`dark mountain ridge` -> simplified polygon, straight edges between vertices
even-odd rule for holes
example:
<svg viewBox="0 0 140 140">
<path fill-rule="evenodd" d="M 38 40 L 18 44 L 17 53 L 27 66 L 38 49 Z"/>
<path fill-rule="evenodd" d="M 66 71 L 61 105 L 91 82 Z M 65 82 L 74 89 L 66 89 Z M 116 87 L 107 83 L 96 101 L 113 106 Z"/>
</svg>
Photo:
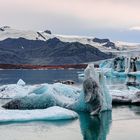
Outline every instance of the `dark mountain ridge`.
<svg viewBox="0 0 140 140">
<path fill-rule="evenodd" d="M 0 41 L 0 63 L 5 64 L 25 64 L 44 65 L 51 65 L 70 64 L 74 64 L 83 63 L 100 60 L 107 59 L 112 57 L 112 55 L 106 54 L 102 52 L 98 49 L 90 45 L 77 42 L 63 42 L 59 40 L 59 39 L 55 37 L 46 41 L 40 40 L 30 40 L 23 38 L 18 38 L 16 39 L 12 38 L 8 38 L 2 41 Z"/>
</svg>

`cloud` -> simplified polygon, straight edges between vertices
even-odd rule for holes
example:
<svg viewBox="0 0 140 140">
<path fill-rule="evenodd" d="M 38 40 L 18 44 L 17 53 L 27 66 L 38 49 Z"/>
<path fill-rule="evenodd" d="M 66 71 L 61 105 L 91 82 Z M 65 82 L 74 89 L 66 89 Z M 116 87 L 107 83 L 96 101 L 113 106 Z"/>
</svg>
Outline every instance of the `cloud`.
<svg viewBox="0 0 140 140">
<path fill-rule="evenodd" d="M 133 27 L 135 25 L 140 25 L 140 0 L 1 0 L 0 9 L 1 24 L 0 26 L 7 25 L 11 26 L 15 28 L 23 29 L 40 30 L 50 29 L 53 33 L 62 34 L 76 34 L 85 35 L 89 34 L 100 35 L 106 35 L 106 36 L 110 33 L 111 38 L 117 32 L 118 36 L 122 34 L 121 30 L 122 31 L 128 31 L 132 34 L 132 30 L 137 32 L 139 30 L 139 26 Z"/>
<path fill-rule="evenodd" d="M 93 29 L 98 28 L 98 29 L 109 28 L 127 28 L 133 25 L 139 25 L 140 23 L 140 11 L 140 1 L 138 0 L 132 0 L 134 1 L 126 0 L 58 0 L 27 0 L 29 1 L 23 0 L 2 0 L 0 7 L 0 14 L 1 20 L 3 17 L 3 23 L 4 21 L 15 22 L 21 24 L 19 19 L 23 16 L 24 20 L 30 22 L 31 24 L 36 17 L 36 22 L 34 21 L 34 24 L 38 24 L 40 22 L 39 20 L 37 21 L 38 18 L 43 18 L 47 20 L 45 21 L 40 21 L 47 23 L 48 22 L 54 21 L 53 17 L 57 17 L 55 20 L 56 21 L 58 26 L 63 24 L 65 20 L 65 17 L 69 18 L 73 17 L 76 21 L 78 24 L 78 19 L 82 26 L 84 22 L 85 27 Z M 71 25 L 71 21 L 69 25 L 70 27 Z M 75 26 L 80 26 L 76 24 L 75 24 Z M 63 20 L 60 21 L 59 18 Z"/>
<path fill-rule="evenodd" d="M 129 30 L 132 31 L 140 31 L 140 26 L 132 26 L 134 27 L 130 27 Z"/>
</svg>

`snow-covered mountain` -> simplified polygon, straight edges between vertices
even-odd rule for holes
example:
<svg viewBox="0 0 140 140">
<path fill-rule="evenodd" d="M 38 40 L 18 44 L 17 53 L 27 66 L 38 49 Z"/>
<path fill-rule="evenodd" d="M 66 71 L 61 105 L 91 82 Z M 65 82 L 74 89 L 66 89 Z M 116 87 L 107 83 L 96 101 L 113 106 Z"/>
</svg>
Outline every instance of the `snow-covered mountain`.
<svg viewBox="0 0 140 140">
<path fill-rule="evenodd" d="M 69 36 L 52 34 L 50 30 L 42 31 L 30 31 L 20 30 L 14 29 L 8 26 L 5 26 L 0 28 L 0 63 L 19 64 L 73 64 L 89 62 L 94 61 L 101 60 L 113 57 L 113 55 L 109 53 L 111 52 L 116 53 L 116 54 L 120 52 L 120 50 L 129 50 L 138 49 L 140 46 L 139 44 L 134 44 L 119 42 L 115 42 L 117 43 L 112 42 L 108 39 L 101 39 L 94 37 Z"/>
<path fill-rule="evenodd" d="M 52 32 L 48 30 L 44 31 L 27 31 L 14 29 L 8 26 L 5 26 L 0 28 L 0 41 L 4 40 L 8 38 L 12 38 L 15 39 L 20 38 L 24 38 L 30 40 L 38 40 L 47 41 L 48 39 L 57 38 L 62 41 L 65 42 L 78 42 L 84 44 L 88 44 L 92 46 L 96 47 L 101 50 L 103 51 L 104 49 L 106 50 L 115 49 L 115 44 L 108 39 L 101 39 L 94 37 L 87 37 L 79 36 L 57 35 L 50 33 Z"/>
<path fill-rule="evenodd" d="M 132 43 L 126 42 L 119 41 L 115 42 L 115 44 L 118 50 L 129 50 L 127 51 L 131 50 L 129 51 L 134 50 L 140 51 L 140 43 Z"/>
<path fill-rule="evenodd" d="M 30 31 L 14 29 L 8 26 L 4 26 L 0 28 L 0 41 L 4 40 L 8 38 L 18 39 L 19 38 L 24 38 L 28 40 L 37 40 L 46 41 L 53 38 L 57 38 L 61 41 L 66 42 L 78 42 L 84 44 L 88 44 L 97 48 L 104 52 L 116 50 L 128 50 L 139 49 L 140 47 L 140 43 L 131 43 L 119 41 L 115 42 L 113 42 L 108 39 L 101 39 L 94 37 L 79 36 L 65 35 L 60 35 L 52 34 L 50 30 L 42 31 L 34 31 L 30 30 Z"/>
</svg>

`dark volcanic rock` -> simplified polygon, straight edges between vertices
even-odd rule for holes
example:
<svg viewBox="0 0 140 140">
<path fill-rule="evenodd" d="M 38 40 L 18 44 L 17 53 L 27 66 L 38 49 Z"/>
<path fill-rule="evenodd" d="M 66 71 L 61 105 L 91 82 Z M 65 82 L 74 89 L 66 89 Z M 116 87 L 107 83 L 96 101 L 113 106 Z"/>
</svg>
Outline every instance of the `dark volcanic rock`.
<svg viewBox="0 0 140 140">
<path fill-rule="evenodd" d="M 111 42 L 108 42 L 102 46 L 108 47 L 112 47 L 110 48 L 115 49 L 116 48 L 115 43 Z"/>
<path fill-rule="evenodd" d="M 111 47 L 111 48 L 114 49 L 116 48 L 115 43 L 112 42 L 108 39 L 104 39 L 94 38 L 93 41 L 94 42 L 102 44 L 104 43 L 103 47 L 104 46 L 108 48 Z"/>
<path fill-rule="evenodd" d="M 52 34 L 50 30 L 45 30 L 44 32 L 48 34 Z"/>
<path fill-rule="evenodd" d="M 94 37 L 93 42 L 99 43 L 103 43 L 110 42 L 110 40 L 108 39 L 103 39 L 95 38 Z"/>
</svg>

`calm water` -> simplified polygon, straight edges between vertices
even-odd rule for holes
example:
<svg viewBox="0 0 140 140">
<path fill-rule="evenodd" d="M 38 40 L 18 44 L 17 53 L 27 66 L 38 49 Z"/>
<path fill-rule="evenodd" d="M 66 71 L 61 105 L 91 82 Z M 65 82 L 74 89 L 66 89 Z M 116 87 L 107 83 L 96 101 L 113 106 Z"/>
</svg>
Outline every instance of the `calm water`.
<svg viewBox="0 0 140 140">
<path fill-rule="evenodd" d="M 105 112 L 101 114 L 100 118 L 96 117 L 90 117 L 89 114 L 79 112 L 79 119 L 66 121 L 55 121 L 51 122 L 45 121 L 22 123 L 0 123 L 0 140 L 57 140 L 133 140 L 140 140 L 140 107 L 136 106 L 114 106 L 111 112 Z M 21 78 L 26 81 L 27 84 L 32 84 L 43 83 L 47 82 L 52 84 L 54 80 L 68 80 L 66 79 L 74 80 L 77 84 L 81 84 L 81 82 L 78 78 L 78 72 L 82 70 L 50 70 L 46 71 L 42 70 L 5 70 L 0 70 L 0 84 L 16 83 L 19 78 Z M 110 84 L 123 84 L 126 79 L 107 79 L 107 83 Z M 0 105 L 4 104 L 8 100 L 0 100 Z"/>
<path fill-rule="evenodd" d="M 34 84 L 47 83 L 45 82 L 49 83 L 53 83 L 56 80 L 71 80 L 69 79 L 76 81 L 74 82 L 79 83 L 80 81 L 79 79 L 78 81 L 78 76 L 77 72 L 83 71 L 81 70 L 0 70 L 0 84 L 15 84 L 19 79 L 23 79 L 27 84 Z"/>
</svg>

